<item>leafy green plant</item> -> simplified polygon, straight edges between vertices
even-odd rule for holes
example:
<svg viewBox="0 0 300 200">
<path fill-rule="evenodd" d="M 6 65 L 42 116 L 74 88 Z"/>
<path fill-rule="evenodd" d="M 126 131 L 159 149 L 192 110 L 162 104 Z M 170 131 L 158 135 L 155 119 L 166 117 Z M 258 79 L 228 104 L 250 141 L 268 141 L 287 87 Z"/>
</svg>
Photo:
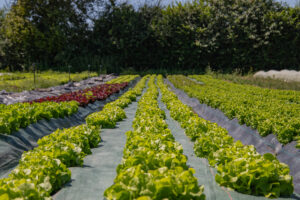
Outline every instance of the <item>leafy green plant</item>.
<svg viewBox="0 0 300 200">
<path fill-rule="evenodd" d="M 10 134 L 14 131 L 16 131 L 20 128 L 26 128 L 29 124 L 37 122 L 38 120 L 45 119 L 55 118 L 68 116 L 78 111 L 78 103 L 74 101 L 69 102 L 65 102 L 59 103 L 54 102 L 32 103 L 18 103 L 10 105 L 0 105 L 0 133 L 5 134 Z"/>
<path fill-rule="evenodd" d="M 38 199 L 52 200 L 51 199 L 46 191 L 40 188 L 33 182 L 29 179 L 19 179 L 15 180 L 10 178 L 3 178 L 5 179 L 0 179 L 0 199 L 3 200 L 8 200 L 22 198 L 25 200 Z M 48 182 L 47 179 L 45 183 L 43 183 L 44 185 L 45 186 L 49 184 L 49 180 Z"/>
</svg>

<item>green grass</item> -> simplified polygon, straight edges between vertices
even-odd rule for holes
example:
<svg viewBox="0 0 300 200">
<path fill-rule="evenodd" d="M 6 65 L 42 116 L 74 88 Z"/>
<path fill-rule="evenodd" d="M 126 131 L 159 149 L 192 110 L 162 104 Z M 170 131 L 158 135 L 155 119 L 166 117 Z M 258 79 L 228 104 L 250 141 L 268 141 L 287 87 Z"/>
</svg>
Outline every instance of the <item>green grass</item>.
<svg viewBox="0 0 300 200">
<path fill-rule="evenodd" d="M 272 89 L 291 90 L 293 90 L 300 91 L 300 82 L 287 82 L 282 80 L 267 78 L 263 78 L 255 77 L 251 74 L 243 76 L 238 74 L 230 74 L 212 73 L 208 73 L 211 75 L 215 78 L 216 78 L 228 81 L 235 83 L 242 84 L 254 85 L 259 87 Z"/>
<path fill-rule="evenodd" d="M 26 90 L 32 90 L 36 88 L 46 88 L 50 87 L 64 84 L 68 82 L 69 80 L 69 74 L 64 72 L 60 72 L 46 71 L 47 72 L 43 72 L 36 74 L 36 85 L 34 85 L 34 82 L 33 73 L 29 73 L 15 72 L 7 75 L 0 76 L 0 90 L 5 90 L 9 92 L 20 92 Z M 72 73 L 71 76 L 71 80 L 74 81 L 79 81 L 88 78 L 88 72 L 83 72 L 79 73 Z M 91 72 L 89 77 L 97 76 L 97 73 Z"/>
</svg>

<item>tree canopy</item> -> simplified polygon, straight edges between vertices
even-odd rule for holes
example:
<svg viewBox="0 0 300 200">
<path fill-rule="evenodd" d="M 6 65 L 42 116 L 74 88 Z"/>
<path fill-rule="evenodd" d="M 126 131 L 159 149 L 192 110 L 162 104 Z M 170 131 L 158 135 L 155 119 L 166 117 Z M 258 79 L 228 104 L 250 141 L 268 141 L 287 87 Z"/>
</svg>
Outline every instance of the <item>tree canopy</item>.
<svg viewBox="0 0 300 200">
<path fill-rule="evenodd" d="M 63 1 L 55 0 L 51 1 L 33 0 L 14 0 L 11 9 L 4 15 L 4 11 L 0 11 L 0 34 L 0 48 L 1 68 L 20 69 L 26 69 L 33 63 L 39 63 L 42 69 L 56 69 L 65 70 L 66 66 L 71 64 L 73 70 L 78 71 L 85 70 L 89 64 L 97 70 L 99 65 L 103 65 L 108 72 L 116 72 L 129 69 L 140 71 L 153 69 L 157 70 L 201 72 L 208 66 L 216 70 L 229 71 L 237 69 L 246 72 L 250 70 L 273 69 L 300 69 L 300 7 L 292 8 L 278 3 L 273 0 L 195 0 L 191 2 L 174 4 L 163 8 L 158 0 L 156 4 L 146 4 L 137 8 L 127 3 L 117 4 L 115 0 L 106 1 L 92 0 L 67 0 Z"/>
</svg>

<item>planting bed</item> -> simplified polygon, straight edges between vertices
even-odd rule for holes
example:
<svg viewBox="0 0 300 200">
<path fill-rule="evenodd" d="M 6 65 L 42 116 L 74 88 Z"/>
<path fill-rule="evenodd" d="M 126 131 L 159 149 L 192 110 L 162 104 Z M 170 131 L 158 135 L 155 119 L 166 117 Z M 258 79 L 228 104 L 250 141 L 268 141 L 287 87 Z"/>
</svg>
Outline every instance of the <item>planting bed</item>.
<svg viewBox="0 0 300 200">
<path fill-rule="evenodd" d="M 61 102 L 72 101 L 76 101 L 78 102 L 80 106 L 84 106 L 97 100 L 103 100 L 107 98 L 110 95 L 119 91 L 124 88 L 128 85 L 128 81 L 123 83 L 108 84 L 104 84 L 81 90 L 69 93 L 67 93 L 57 96 L 47 97 L 35 100 L 30 102 L 30 103 L 34 103 L 34 102 L 38 103 L 47 102 Z"/>
<path fill-rule="evenodd" d="M 101 75 L 99 76 L 90 78 L 77 82 L 72 82 L 57 86 L 46 88 L 38 88 L 34 90 L 27 91 L 27 90 L 20 92 L 8 92 L 4 90 L 0 92 L 0 104 L 5 104 L 7 105 L 16 103 L 21 102 L 27 102 L 46 97 L 53 96 L 58 96 L 62 94 L 76 91 L 81 90 L 102 84 L 103 84 L 117 77 L 110 75 Z"/>
</svg>

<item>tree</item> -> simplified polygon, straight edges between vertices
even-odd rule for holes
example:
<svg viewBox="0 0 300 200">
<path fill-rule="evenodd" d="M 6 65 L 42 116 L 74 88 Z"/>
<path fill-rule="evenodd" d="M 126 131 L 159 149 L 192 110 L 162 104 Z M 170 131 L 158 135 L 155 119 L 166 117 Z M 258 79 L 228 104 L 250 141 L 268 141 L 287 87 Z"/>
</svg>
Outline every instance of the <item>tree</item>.
<svg viewBox="0 0 300 200">
<path fill-rule="evenodd" d="M 2 44 L 1 49 L 6 65 L 20 69 L 27 63 L 37 62 L 48 68 L 54 69 L 67 64 L 71 64 L 74 71 L 84 70 L 86 65 L 97 66 L 103 64 L 108 68 L 108 72 L 115 72 L 130 68 L 140 71 L 147 69 L 165 69 L 169 71 L 184 70 L 195 72 L 203 71 L 209 65 L 212 69 L 224 71 L 231 71 L 239 68 L 243 73 L 251 70 L 293 68 L 300 67 L 300 8 L 295 8 L 270 0 L 195 0 L 185 3 L 174 3 L 167 7 L 161 7 L 161 0 L 143 0 L 144 4 L 138 6 L 113 0 L 106 0 L 105 7 L 102 0 L 53 0 L 49 1 L 35 0 L 14 0 L 11 9 L 6 15 L 3 25 Z"/>
<path fill-rule="evenodd" d="M 205 2 L 201 0 L 199 1 L 188 2 L 184 4 L 180 3 L 169 6 L 162 11 L 162 17 L 157 20 L 153 25 L 158 39 L 162 47 L 164 57 L 159 61 L 170 70 L 174 69 L 190 69 L 201 68 L 204 70 L 208 63 L 207 61 L 210 44 L 209 46 L 210 41 L 207 28 L 210 15 L 210 8 L 203 3 Z"/>
<path fill-rule="evenodd" d="M 4 63 L 4 47 L 5 39 L 4 35 L 3 24 L 5 17 L 5 11 L 3 7 L 1 10 L 0 8 L 0 70 L 3 67 Z"/>
<path fill-rule="evenodd" d="M 157 46 L 157 42 L 151 27 L 153 19 L 160 14 L 161 8 L 156 4 L 151 6 L 147 4 L 138 8 L 134 8 L 133 6 L 126 3 L 117 5 L 114 1 L 109 2 L 104 11 L 94 22 L 93 38 L 92 37 L 94 53 L 96 55 L 100 55 L 103 64 L 109 67 L 108 72 L 114 72 L 120 70 L 120 68 L 126 69 L 127 68 L 133 68 L 137 70 L 141 70 L 149 68 L 155 68 L 160 60 L 157 56 L 159 53 L 160 48 Z"/>
<path fill-rule="evenodd" d="M 70 57 L 78 55 L 79 51 L 81 50 L 80 46 L 87 40 L 86 35 L 88 31 L 88 14 L 91 9 L 92 11 L 95 0 L 53 0 L 49 1 L 33 0 L 15 0 L 12 4 L 11 8 L 6 17 L 5 22 L 5 32 L 6 36 L 13 44 L 11 47 L 17 52 L 17 56 L 21 57 L 19 65 L 34 62 L 42 63 L 47 66 L 58 66 L 64 64 L 69 61 Z"/>
</svg>

